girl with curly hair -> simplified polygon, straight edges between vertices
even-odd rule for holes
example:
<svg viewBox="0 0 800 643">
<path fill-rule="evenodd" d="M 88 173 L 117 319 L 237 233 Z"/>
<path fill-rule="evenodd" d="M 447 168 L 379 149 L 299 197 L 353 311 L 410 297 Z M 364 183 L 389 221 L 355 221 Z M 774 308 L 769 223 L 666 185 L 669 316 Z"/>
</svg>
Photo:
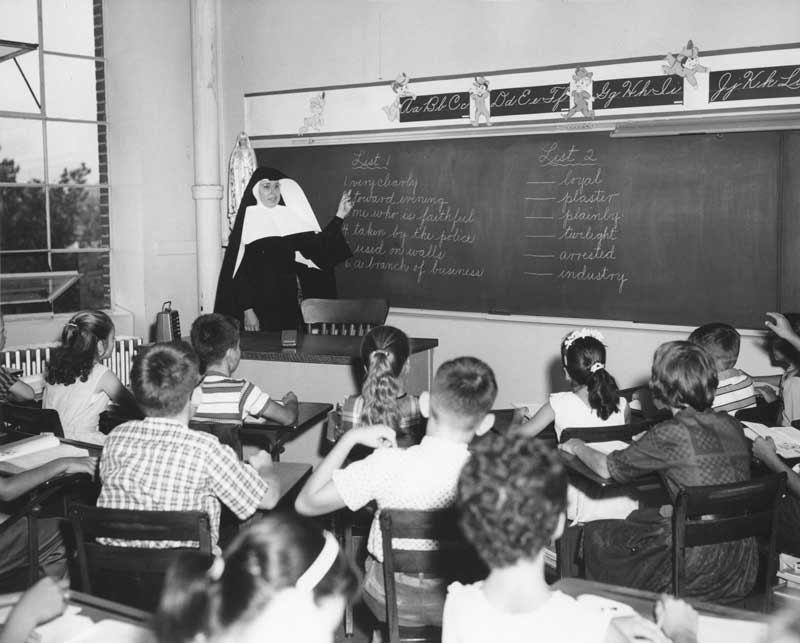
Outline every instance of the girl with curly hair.
<svg viewBox="0 0 800 643">
<path fill-rule="evenodd" d="M 112 400 L 119 404 L 136 416 L 140 414 L 133 396 L 122 384 L 114 372 L 101 362 L 111 356 L 114 348 L 115 329 L 112 321 L 104 312 L 88 310 L 76 313 L 63 328 L 60 339 L 61 344 L 52 354 L 46 371 L 43 407 L 58 410 L 65 438 L 102 445 L 106 437 L 98 430 L 99 416 Z"/>
</svg>

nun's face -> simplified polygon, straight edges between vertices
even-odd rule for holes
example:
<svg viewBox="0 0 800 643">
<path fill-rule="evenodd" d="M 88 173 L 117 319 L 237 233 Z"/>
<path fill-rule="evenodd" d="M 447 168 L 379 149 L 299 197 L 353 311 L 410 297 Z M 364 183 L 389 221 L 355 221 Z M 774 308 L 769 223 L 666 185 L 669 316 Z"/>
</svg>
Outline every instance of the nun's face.
<svg viewBox="0 0 800 643">
<path fill-rule="evenodd" d="M 259 195 L 261 203 L 266 207 L 271 208 L 277 206 L 281 198 L 279 181 L 264 180 L 259 183 Z"/>
</svg>

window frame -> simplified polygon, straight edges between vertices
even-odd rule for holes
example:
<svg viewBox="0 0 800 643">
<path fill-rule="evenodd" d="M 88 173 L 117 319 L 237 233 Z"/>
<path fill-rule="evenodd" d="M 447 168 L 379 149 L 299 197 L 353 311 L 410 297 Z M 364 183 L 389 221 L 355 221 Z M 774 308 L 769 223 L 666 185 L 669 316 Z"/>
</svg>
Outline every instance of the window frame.
<svg viewBox="0 0 800 643">
<path fill-rule="evenodd" d="M 111 307 L 111 254 L 108 167 L 108 123 L 106 109 L 106 77 L 107 61 L 105 57 L 103 0 L 92 0 L 92 9 L 94 40 L 94 55 L 72 53 L 44 48 L 44 30 L 43 7 L 46 0 L 36 0 L 38 46 L 35 52 L 38 58 L 39 77 L 38 100 L 40 107 L 38 112 L 22 112 L 0 109 L 0 118 L 17 119 L 39 121 L 41 128 L 43 179 L 41 183 L 0 182 L 0 189 L 44 189 L 45 229 L 45 247 L 16 250 L 0 250 L 0 256 L 44 254 L 50 271 L 57 274 L 64 269 L 54 269 L 54 257 L 59 255 L 106 254 L 109 263 L 103 270 L 103 301 L 95 307 L 107 309 Z M 58 183 L 58 176 L 51 176 L 49 162 L 48 127 L 49 123 L 75 123 L 97 127 L 97 182 L 84 184 L 87 190 L 98 190 L 98 201 L 100 225 L 103 229 L 100 239 L 101 245 L 96 247 L 78 247 L 54 248 L 52 236 L 53 220 L 51 191 L 62 187 L 77 189 L 82 184 L 68 184 Z M 96 120 L 90 119 L 49 116 L 47 110 L 46 69 L 45 56 L 55 56 L 94 62 L 95 68 L 95 88 Z M 50 300 L 50 312 L 33 310 L 10 313 L 21 315 L 56 315 L 55 300 L 61 293 Z M 0 307 L 16 306 L 13 302 L 3 302 L 0 292 Z M 24 279 L 26 275 L 38 274 L 9 272 L 5 275 L 17 275 Z M 13 64 L 11 60 L 6 60 L 4 64 Z"/>
</svg>

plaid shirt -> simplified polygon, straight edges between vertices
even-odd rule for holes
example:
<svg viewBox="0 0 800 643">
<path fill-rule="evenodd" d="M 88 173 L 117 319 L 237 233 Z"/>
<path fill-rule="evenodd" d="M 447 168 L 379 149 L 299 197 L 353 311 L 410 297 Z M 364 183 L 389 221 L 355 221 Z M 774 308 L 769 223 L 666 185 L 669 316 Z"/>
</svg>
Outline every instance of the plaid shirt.
<svg viewBox="0 0 800 643">
<path fill-rule="evenodd" d="M 210 519 L 212 543 L 216 544 L 218 538 L 221 500 L 242 520 L 255 512 L 267 489 L 267 485 L 252 467 L 239 461 L 231 448 L 220 444 L 216 437 L 163 418 L 147 418 L 143 420 L 127 422 L 115 428 L 105 442 L 100 463 L 101 491 L 97 504 L 102 507 L 141 510 L 207 511 Z M 159 548 L 187 546 L 197 546 L 197 542 L 167 541 L 109 541 L 105 544 Z"/>
<path fill-rule="evenodd" d="M 18 381 L 19 377 L 13 374 L 3 366 L 0 366 L 0 401 L 7 401 L 9 389 Z"/>
<path fill-rule="evenodd" d="M 648 430 L 643 437 L 626 448 L 610 453 L 607 458 L 608 469 L 611 477 L 618 481 L 626 482 L 647 472 L 659 472 L 663 476 L 672 498 L 676 497 L 680 487 L 723 484 L 750 480 L 750 447 L 740 422 L 728 414 L 711 411 L 699 412 L 693 409 L 683 409 L 671 419 L 661 423 Z"/>
<path fill-rule="evenodd" d="M 405 435 L 414 437 L 413 443 L 418 443 L 422 438 L 426 421 L 420 410 L 418 397 L 410 394 L 405 394 L 397 399 L 399 412 L 399 432 Z M 341 406 L 341 422 L 332 440 L 338 440 L 346 431 L 362 426 L 361 416 L 364 406 L 364 398 L 360 395 L 347 397 Z"/>
</svg>

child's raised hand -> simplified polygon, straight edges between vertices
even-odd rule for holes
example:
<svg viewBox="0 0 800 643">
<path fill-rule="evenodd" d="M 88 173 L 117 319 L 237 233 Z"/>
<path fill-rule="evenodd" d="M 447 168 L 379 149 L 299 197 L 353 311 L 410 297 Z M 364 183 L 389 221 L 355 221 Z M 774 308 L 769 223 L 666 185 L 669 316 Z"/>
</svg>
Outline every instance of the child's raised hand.
<svg viewBox="0 0 800 643">
<path fill-rule="evenodd" d="M 780 337 L 784 339 L 789 339 L 797 336 L 796 335 L 789 322 L 784 315 L 776 312 L 769 312 L 765 314 L 769 318 L 764 324 L 773 332 Z"/>
<path fill-rule="evenodd" d="M 397 448 L 395 431 L 386 425 L 373 425 L 375 426 L 364 427 L 353 429 L 348 432 L 356 443 L 373 449 L 384 448 Z"/>
<path fill-rule="evenodd" d="M 347 218 L 353 207 L 353 201 L 352 196 L 350 190 L 346 190 L 342 195 L 339 204 L 336 216 L 341 219 Z"/>
</svg>

